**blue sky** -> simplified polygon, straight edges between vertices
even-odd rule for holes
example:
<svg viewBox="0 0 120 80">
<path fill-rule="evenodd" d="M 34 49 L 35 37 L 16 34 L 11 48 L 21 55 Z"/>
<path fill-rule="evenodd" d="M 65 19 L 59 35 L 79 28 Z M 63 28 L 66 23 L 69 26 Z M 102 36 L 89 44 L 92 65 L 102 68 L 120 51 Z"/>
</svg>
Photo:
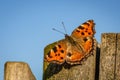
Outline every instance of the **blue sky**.
<svg viewBox="0 0 120 80">
<path fill-rule="evenodd" d="M 69 34 L 78 26 L 89 19 L 93 19 L 95 21 L 96 25 L 96 32 L 95 36 L 98 42 L 100 42 L 101 38 L 101 33 L 113 32 L 115 33 L 120 32 L 120 25 L 119 27 L 120 21 L 120 0 L 87 0 L 58 0 L 9 0 L 0 0 L 0 80 L 3 80 L 4 69 L 4 65 L 6 61 L 23 61 L 28 63 L 37 79 L 37 80 L 41 80 L 42 78 L 43 57 L 44 51 L 44 47 L 50 43 L 64 38 L 64 35 L 54 31 L 51 29 L 54 27 L 63 32 L 64 32 L 61 22 L 63 21 L 66 27 L 68 35 Z"/>
</svg>

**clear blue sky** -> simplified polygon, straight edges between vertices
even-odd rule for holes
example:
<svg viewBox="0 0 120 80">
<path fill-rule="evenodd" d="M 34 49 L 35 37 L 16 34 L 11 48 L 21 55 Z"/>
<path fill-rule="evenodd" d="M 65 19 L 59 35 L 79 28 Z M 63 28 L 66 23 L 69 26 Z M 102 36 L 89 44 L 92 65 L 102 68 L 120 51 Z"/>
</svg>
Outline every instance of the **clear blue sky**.
<svg viewBox="0 0 120 80">
<path fill-rule="evenodd" d="M 37 79 L 38 80 L 42 80 L 43 59 L 44 47 L 50 43 L 64 38 L 64 35 L 61 34 L 52 30 L 53 26 L 54 27 L 64 32 L 61 22 L 63 21 L 65 24 L 68 34 L 72 34 L 70 33 L 78 26 L 85 21 L 89 19 L 93 19 L 95 21 L 96 25 L 96 36 L 95 34 L 96 39 L 100 42 L 101 37 L 101 33 L 112 32 L 120 32 L 120 0 L 0 0 L 0 80 L 3 80 L 4 67 L 4 63 L 7 61 L 23 61 L 28 63 Z"/>
</svg>

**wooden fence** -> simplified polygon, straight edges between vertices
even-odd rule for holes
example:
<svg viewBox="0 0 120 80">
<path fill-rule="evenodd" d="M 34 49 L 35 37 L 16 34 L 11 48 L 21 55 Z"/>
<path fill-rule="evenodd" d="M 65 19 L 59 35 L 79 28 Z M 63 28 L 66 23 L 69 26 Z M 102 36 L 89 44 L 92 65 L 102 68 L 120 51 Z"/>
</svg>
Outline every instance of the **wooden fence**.
<svg viewBox="0 0 120 80">
<path fill-rule="evenodd" d="M 28 64 L 24 62 L 7 62 L 5 63 L 4 76 L 4 80 L 36 80 L 35 76 L 33 75 L 31 70 Z"/>
<path fill-rule="evenodd" d="M 102 34 L 102 40 L 100 54 L 100 68 L 99 72 L 100 70 L 99 80 L 120 80 L 120 34 L 116 33 L 110 33 L 108 34 Z"/>
<path fill-rule="evenodd" d="M 100 49 L 98 46 L 96 49 L 96 53 L 95 51 L 94 55 L 89 56 L 81 65 L 74 65 L 76 66 L 66 65 L 64 64 L 60 66 L 60 65 L 55 64 L 51 64 L 44 62 L 43 80 L 120 80 L 120 33 L 103 33 L 101 39 Z M 20 68 L 13 69 L 12 72 L 15 72 L 12 75 L 10 71 L 12 71 L 5 66 L 5 77 L 4 75 L 5 80 L 36 80 L 34 76 L 28 68 L 27 70 L 29 71 L 25 71 L 29 73 L 26 73 L 31 75 L 29 76 L 33 78 L 25 77 L 26 78 L 17 79 L 19 78 L 13 79 L 8 78 L 8 76 L 14 77 L 18 77 L 22 75 L 22 76 L 26 75 L 26 74 L 22 74 L 25 72 L 20 70 L 18 69 Z M 11 66 L 11 68 L 14 68 L 14 64 L 17 64 L 15 63 L 14 62 Z M 18 74 L 20 71 L 20 75 L 13 75 L 16 74 Z M 26 67 L 24 66 L 20 66 L 20 65 L 17 67 Z M 10 64 L 6 64 L 9 65 L 10 65 Z M 19 70 L 15 70 L 17 69 Z"/>
</svg>

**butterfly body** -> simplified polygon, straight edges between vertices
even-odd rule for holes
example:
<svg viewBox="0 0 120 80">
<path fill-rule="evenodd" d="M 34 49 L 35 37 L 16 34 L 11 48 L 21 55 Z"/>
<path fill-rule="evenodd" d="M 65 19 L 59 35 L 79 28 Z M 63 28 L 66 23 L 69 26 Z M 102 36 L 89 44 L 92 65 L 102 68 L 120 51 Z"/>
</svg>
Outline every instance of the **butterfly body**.
<svg viewBox="0 0 120 80">
<path fill-rule="evenodd" d="M 94 42 L 95 42 L 94 40 L 94 36 L 95 32 L 94 27 L 95 24 L 94 24 L 93 20 L 88 20 L 88 21 L 84 23 L 75 29 L 70 36 L 67 34 L 65 34 L 65 39 L 58 41 L 55 46 L 51 49 L 50 50 L 46 56 L 45 55 L 45 60 L 51 63 L 62 64 L 65 62 L 72 65 L 75 64 L 80 64 L 81 60 L 85 58 L 87 55 L 91 54 L 92 50 L 93 50 Z"/>
</svg>

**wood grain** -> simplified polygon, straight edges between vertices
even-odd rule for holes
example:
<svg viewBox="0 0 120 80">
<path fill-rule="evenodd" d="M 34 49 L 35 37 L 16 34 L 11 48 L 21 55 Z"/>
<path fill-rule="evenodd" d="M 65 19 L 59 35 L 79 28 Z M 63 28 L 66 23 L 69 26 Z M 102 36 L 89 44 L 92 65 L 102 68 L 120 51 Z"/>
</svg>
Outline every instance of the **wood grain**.
<svg viewBox="0 0 120 80">
<path fill-rule="evenodd" d="M 100 58 L 100 71 L 99 80 L 120 80 L 120 34 L 116 33 L 106 33 L 102 34 L 102 41 L 101 45 Z"/>
</svg>

